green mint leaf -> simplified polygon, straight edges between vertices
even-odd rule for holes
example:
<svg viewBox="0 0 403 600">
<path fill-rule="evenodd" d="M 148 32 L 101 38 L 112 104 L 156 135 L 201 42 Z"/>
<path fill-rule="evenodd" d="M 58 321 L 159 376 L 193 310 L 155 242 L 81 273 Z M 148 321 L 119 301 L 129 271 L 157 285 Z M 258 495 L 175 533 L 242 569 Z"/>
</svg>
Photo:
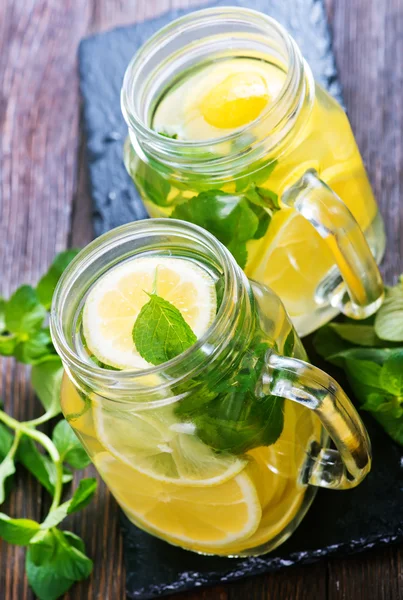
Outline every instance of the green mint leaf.
<svg viewBox="0 0 403 600">
<path fill-rule="evenodd" d="M 77 537 L 72 534 L 55 529 L 46 531 L 35 543 L 31 542 L 28 548 L 26 559 L 26 569 L 29 583 L 39 600 L 56 600 L 62 595 L 76 582 L 87 578 L 92 571 L 93 563 L 84 553 L 82 543 L 78 545 Z"/>
<path fill-rule="evenodd" d="M 403 396 L 403 350 L 400 350 L 391 354 L 381 368 L 380 376 L 380 380 L 382 388 L 391 394 L 399 397 Z"/>
<path fill-rule="evenodd" d="M 5 331 L 6 327 L 5 311 L 6 307 L 6 302 L 4 298 L 0 297 L 0 334 L 1 334 Z"/>
<path fill-rule="evenodd" d="M 13 356 L 16 346 L 18 342 L 18 337 L 14 334 L 4 334 L 0 336 L 0 355 L 7 356 Z"/>
<path fill-rule="evenodd" d="M 257 215 L 244 195 L 231 194 L 218 190 L 210 190 L 201 193 L 185 202 L 176 206 L 171 217 L 191 222 L 208 230 L 220 240 L 232 253 L 242 268 L 246 263 L 246 248 L 245 243 L 256 235 L 260 227 L 259 236 L 268 223 L 264 214 Z M 263 225 L 260 224 L 263 219 Z"/>
<path fill-rule="evenodd" d="M 358 324 L 332 323 L 328 326 L 341 338 L 355 345 L 372 347 L 385 345 L 383 341 L 378 338 L 372 325 Z"/>
<path fill-rule="evenodd" d="M 225 451 L 235 454 L 241 454 L 251 449 L 261 446 L 267 446 L 275 443 L 283 430 L 284 420 L 283 412 L 284 400 L 274 396 L 267 396 L 260 398 L 255 397 L 252 393 L 238 392 L 221 395 L 213 401 L 204 406 L 204 411 L 194 417 L 198 437 L 208 445 L 218 451 Z"/>
<path fill-rule="evenodd" d="M 73 479 L 73 474 L 71 470 L 67 467 L 64 464 L 63 469 L 63 473 L 62 480 L 63 484 L 71 482 Z"/>
<path fill-rule="evenodd" d="M 51 305 L 53 294 L 59 279 L 65 269 L 78 253 L 80 249 L 70 249 L 58 254 L 54 260 L 48 271 L 40 280 L 36 289 L 38 297 L 43 306 L 45 306 L 48 311 Z"/>
<path fill-rule="evenodd" d="M 62 461 L 67 463 L 75 469 L 82 469 L 89 465 L 91 461 L 70 425 L 65 420 L 61 420 L 55 427 L 53 431 L 52 439 L 61 456 Z"/>
<path fill-rule="evenodd" d="M 356 348 L 349 348 L 334 354 L 328 358 L 329 361 L 339 366 L 343 366 L 350 360 L 355 360 L 372 361 L 378 365 L 382 365 L 388 357 L 397 350 L 394 348 L 369 348 L 360 347 Z"/>
<path fill-rule="evenodd" d="M 313 346 L 318 354 L 328 361 L 339 366 L 342 366 L 344 361 L 338 357 L 343 352 L 352 347 L 351 344 L 340 338 L 340 337 L 329 325 L 325 325 L 316 332 L 313 339 Z"/>
<path fill-rule="evenodd" d="M 17 334 L 21 336 L 31 334 L 40 328 L 46 315 L 46 310 L 40 302 L 36 292 L 30 285 L 24 285 L 17 289 L 6 304 L 5 311 L 5 316 L 6 328 L 9 332 Z"/>
<path fill-rule="evenodd" d="M 389 402 L 389 398 L 383 393 L 377 392 L 372 392 L 374 393 L 369 393 L 364 403 L 359 407 L 362 409 L 371 412 L 385 411 L 385 405 Z"/>
<path fill-rule="evenodd" d="M 96 491 L 97 487 L 97 480 L 94 478 L 88 478 L 82 479 L 79 483 L 79 485 L 75 491 L 68 508 L 68 515 L 78 511 L 83 509 L 89 504 L 93 497 Z"/>
<path fill-rule="evenodd" d="M 241 242 L 237 240 L 233 240 L 227 244 L 227 248 L 231 253 L 238 264 L 242 269 L 246 266 L 248 254 L 247 251 L 246 242 Z"/>
<path fill-rule="evenodd" d="M 390 437 L 399 444 L 403 445 L 403 409 L 397 399 L 379 394 L 380 395 L 371 394 L 368 400 L 368 404 L 365 408 L 370 411 L 372 415 Z"/>
<path fill-rule="evenodd" d="M 386 292 L 386 297 L 382 305 L 376 314 L 375 323 L 375 331 L 378 337 L 384 340 L 395 342 L 403 342 L 403 288 L 400 282 L 395 288 L 389 288 Z"/>
<path fill-rule="evenodd" d="M 27 545 L 37 532 L 39 531 L 40 525 L 35 521 L 27 519 L 13 519 L 3 513 L 0 513 L 0 538 L 9 543 L 23 546 Z"/>
<path fill-rule="evenodd" d="M 62 378 L 64 372 L 61 360 L 57 355 L 51 355 L 33 366 L 31 372 L 31 382 L 36 394 L 47 412 L 53 416 L 59 414 L 61 410 L 60 405 L 60 398 Z"/>
<path fill-rule="evenodd" d="M 277 164 L 276 160 L 271 161 L 271 162 L 263 164 L 255 164 L 248 167 L 248 169 L 238 176 L 235 180 L 236 191 L 241 192 L 246 190 L 254 185 L 263 184 L 268 180 Z"/>
<path fill-rule="evenodd" d="M 81 480 L 77 488 L 74 493 L 72 498 L 62 504 L 48 514 L 45 520 L 40 526 L 42 530 L 50 529 L 56 526 L 67 517 L 67 516 L 84 508 L 88 505 L 95 493 L 97 486 L 97 482 L 95 478 L 87 478 Z"/>
<path fill-rule="evenodd" d="M 178 135 L 177 133 L 173 134 L 170 134 L 165 132 L 159 131 L 158 134 L 162 136 L 170 139 L 174 139 L 174 140 L 178 139 Z"/>
<path fill-rule="evenodd" d="M 139 354 L 148 362 L 154 365 L 162 364 L 177 356 L 189 348 L 196 342 L 197 338 L 176 307 L 156 294 L 151 294 L 149 302 L 143 306 L 137 318 L 133 328 L 133 340 Z"/>
<path fill-rule="evenodd" d="M 241 241 L 246 241 L 253 238 L 258 226 L 258 218 L 250 207 L 248 202 L 243 195 L 239 195 L 227 193 L 220 190 L 211 190 L 203 192 L 184 203 L 177 206 L 173 212 L 172 217 L 192 222 L 200 226 L 205 228 L 215 235 L 222 243 L 226 245 L 235 239 Z"/>
<path fill-rule="evenodd" d="M 374 388 L 382 389 L 383 387 L 381 380 L 381 375 L 382 367 L 376 363 L 365 360 L 356 360 L 350 358 L 346 363 L 346 370 L 350 378 L 353 378 L 359 381 L 365 385 Z"/>
<path fill-rule="evenodd" d="M 268 228 L 271 221 L 271 214 L 265 210 L 265 208 L 253 204 L 249 205 L 256 215 L 259 221 L 258 226 L 254 235 L 252 239 L 261 239 L 266 233 Z"/>
<path fill-rule="evenodd" d="M 49 457 L 41 453 L 32 439 L 26 436 L 23 436 L 20 442 L 17 454 L 17 458 L 23 465 L 41 484 L 52 496 L 54 492 L 55 470 L 54 462 L 49 459 Z"/>
<path fill-rule="evenodd" d="M 162 206 L 163 207 L 168 206 L 172 203 L 168 199 L 168 197 L 171 187 L 168 181 L 156 170 L 149 165 L 141 161 L 138 161 L 134 175 L 134 180 L 147 199 L 158 206 Z"/>
<path fill-rule="evenodd" d="M 14 436 L 6 427 L 3 423 L 0 422 L 0 461 L 4 459 L 9 452 L 12 446 Z"/>
<path fill-rule="evenodd" d="M 175 408 L 175 412 L 181 420 L 194 422 L 197 434 L 202 441 L 215 450 L 239 454 L 257 447 L 274 444 L 282 432 L 284 422 L 283 409 L 284 403 L 283 399 L 273 396 L 260 397 L 256 395 L 256 387 L 265 366 L 265 355 L 269 345 L 256 339 L 251 344 L 238 363 L 231 370 L 231 374 L 218 384 L 206 374 L 205 380 L 194 382 L 190 389 L 185 389 L 188 393 Z M 175 388 L 175 394 L 183 391 Z"/>
<path fill-rule="evenodd" d="M 294 355 L 294 349 L 296 338 L 295 339 L 295 334 L 293 329 L 291 329 L 284 343 L 283 352 L 284 356 L 291 357 L 295 356 Z"/>
<path fill-rule="evenodd" d="M 6 480 L 10 477 L 15 474 L 15 467 L 14 458 L 8 454 L 3 460 L 0 464 L 0 505 L 4 502 L 6 498 L 6 490 L 5 488 Z"/>
<path fill-rule="evenodd" d="M 27 364 L 33 364 L 52 354 L 55 355 L 55 351 L 52 342 L 49 330 L 47 327 L 32 334 L 27 341 L 20 342 L 15 347 L 13 353 L 16 359 L 20 362 Z"/>
</svg>

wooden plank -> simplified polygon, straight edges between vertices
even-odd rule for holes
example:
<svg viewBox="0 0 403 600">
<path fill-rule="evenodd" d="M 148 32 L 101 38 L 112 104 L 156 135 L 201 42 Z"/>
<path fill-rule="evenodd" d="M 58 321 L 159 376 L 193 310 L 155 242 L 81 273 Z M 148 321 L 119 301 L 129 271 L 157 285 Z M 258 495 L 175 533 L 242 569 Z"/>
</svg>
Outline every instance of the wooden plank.
<svg viewBox="0 0 403 600">
<path fill-rule="evenodd" d="M 75 181 L 78 120 L 77 87 L 74 49 L 86 29 L 89 13 L 87 4 L 83 0 L 78 11 L 71 3 L 60 3 L 47 0 L 18 0 L 0 2 L 0 163 L 1 167 L 0 186 L 0 293 L 6 296 L 21 283 L 36 282 L 56 252 L 66 247 L 70 224 L 71 199 Z M 38 415 L 40 410 L 27 381 L 27 369 L 16 365 L 10 360 L 2 360 L 0 364 L 1 379 L 0 394 L 9 413 L 20 419 L 28 419 Z M 0 597 L 9 600 L 31 600 L 34 594 L 28 589 L 24 571 L 24 548 L 2 544 L 0 548 Z M 41 515 L 41 487 L 22 471 L 18 473 L 15 489 L 3 510 L 11 515 L 39 519 Z"/>
</svg>

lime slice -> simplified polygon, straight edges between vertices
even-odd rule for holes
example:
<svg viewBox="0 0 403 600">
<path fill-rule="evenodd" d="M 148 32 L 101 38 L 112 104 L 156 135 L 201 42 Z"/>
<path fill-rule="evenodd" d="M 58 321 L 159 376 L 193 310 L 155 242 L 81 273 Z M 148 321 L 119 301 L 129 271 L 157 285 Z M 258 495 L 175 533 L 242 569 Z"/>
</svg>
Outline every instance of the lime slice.
<svg viewBox="0 0 403 600">
<path fill-rule="evenodd" d="M 180 423 L 174 415 L 172 406 L 134 412 L 126 412 L 111 411 L 100 406 L 94 406 L 94 421 L 98 439 L 106 449 L 123 463 L 156 480 L 184 485 L 199 486 L 217 485 L 235 476 L 245 467 L 248 461 L 229 454 L 218 454 L 195 436 L 194 427 L 191 423 Z"/>
<path fill-rule="evenodd" d="M 97 359 L 106 364 L 121 369 L 141 369 L 151 366 L 137 352 L 132 337 L 132 330 L 137 317 L 143 305 L 149 301 L 148 293 L 154 292 L 177 307 L 185 320 L 198 338 L 206 331 L 214 319 L 217 307 L 215 285 L 211 276 L 203 269 L 193 262 L 178 258 L 152 256 L 131 259 L 107 272 L 93 287 L 87 297 L 83 313 L 83 328 L 87 346 Z"/>
<path fill-rule="evenodd" d="M 251 536 L 257 530 L 261 517 L 261 507 L 251 478 L 244 472 L 218 485 L 202 488 L 186 487 L 159 481 L 149 477 L 121 462 L 109 454 L 104 452 L 95 457 L 94 462 L 102 477 L 128 517 L 137 525 L 158 536 L 162 537 L 168 541 L 197 551 L 212 552 Z"/>
</svg>

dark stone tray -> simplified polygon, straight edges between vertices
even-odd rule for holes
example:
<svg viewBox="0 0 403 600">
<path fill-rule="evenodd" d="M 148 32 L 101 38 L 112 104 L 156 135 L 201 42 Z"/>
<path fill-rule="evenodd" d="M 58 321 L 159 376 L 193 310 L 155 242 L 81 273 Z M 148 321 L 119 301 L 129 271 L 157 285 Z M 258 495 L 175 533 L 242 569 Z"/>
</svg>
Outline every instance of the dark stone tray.
<svg viewBox="0 0 403 600">
<path fill-rule="evenodd" d="M 313 562 L 323 556 L 351 554 L 377 546 L 403 540 L 403 485 L 402 450 L 389 439 L 370 417 L 363 414 L 373 443 L 374 461 L 372 472 L 358 488 L 345 492 L 320 490 L 307 516 L 292 537 L 279 548 L 268 555 L 256 558 L 231 559 L 200 556 L 166 544 L 137 529 L 122 516 L 127 574 L 127 594 L 129 598 L 143 599 L 154 598 L 204 585 L 226 582 L 292 565 Z M 172 11 L 159 18 L 94 36 L 81 42 L 79 56 L 81 89 L 84 102 L 84 119 L 91 190 L 94 208 L 94 227 L 97 235 L 126 222 L 146 217 L 145 211 L 122 162 L 122 148 L 127 131 L 120 109 L 120 89 L 125 69 L 136 49 L 163 25 L 188 11 Z M 266 12 L 284 24 L 298 42 L 318 81 L 341 101 L 341 96 L 324 7 L 322 0 L 240 0 L 231 2 L 217 2 L 216 5 L 240 5 Z"/>
</svg>

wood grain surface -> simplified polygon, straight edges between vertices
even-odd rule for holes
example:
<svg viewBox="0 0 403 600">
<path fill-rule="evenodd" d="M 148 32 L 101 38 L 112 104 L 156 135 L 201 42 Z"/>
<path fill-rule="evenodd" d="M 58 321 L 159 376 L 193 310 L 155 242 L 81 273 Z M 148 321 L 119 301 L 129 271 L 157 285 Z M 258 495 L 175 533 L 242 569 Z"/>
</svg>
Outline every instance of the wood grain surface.
<svg viewBox="0 0 403 600">
<path fill-rule="evenodd" d="M 56 253 L 69 245 L 82 246 L 92 238 L 91 211 L 80 127 L 80 103 L 78 91 L 76 50 L 80 39 L 87 34 L 151 17 L 172 7 L 200 5 L 200 0 L 0 0 L 0 294 L 6 296 L 20 283 L 36 282 Z M 403 0 L 326 0 L 338 66 L 348 112 L 387 226 L 388 244 L 383 270 L 386 280 L 391 283 L 403 269 L 403 101 Z M 403 598 L 403 548 L 390 547 L 347 559 L 325 560 L 305 568 L 291 568 L 269 575 L 176 597 L 191 600 L 392 600 Z M 95 565 L 93 575 L 88 581 L 74 586 L 65 600 L 124 600 L 125 577 L 116 504 L 101 483 L 96 500 L 85 511 L 69 518 L 68 527 L 83 537 Z M 4 359 L 0 364 L 0 395 L 8 412 L 20 419 L 34 418 L 41 411 L 27 382 L 27 369 Z M 24 549 L 0 543 L 0 600 L 30 600 L 34 598 L 24 577 Z M 24 472 L 18 472 L 17 483 L 4 511 L 14 516 L 38 519 L 45 514 L 49 500 L 38 484 Z M 90 467 L 83 475 L 94 474 Z"/>
</svg>

